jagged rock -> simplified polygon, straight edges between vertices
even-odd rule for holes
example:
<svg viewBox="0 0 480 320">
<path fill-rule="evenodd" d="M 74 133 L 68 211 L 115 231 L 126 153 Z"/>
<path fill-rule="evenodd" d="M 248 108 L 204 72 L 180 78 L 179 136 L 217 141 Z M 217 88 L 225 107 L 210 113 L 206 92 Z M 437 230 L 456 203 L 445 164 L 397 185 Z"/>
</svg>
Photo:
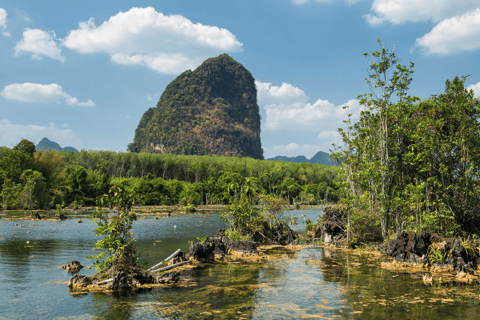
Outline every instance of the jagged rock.
<svg viewBox="0 0 480 320">
<path fill-rule="evenodd" d="M 134 281 L 132 276 L 126 272 L 124 271 L 120 271 L 116 273 L 117 274 L 113 277 L 113 281 L 108 283 L 107 287 L 113 290 L 118 291 L 127 290 L 133 287 L 134 287 Z"/>
<path fill-rule="evenodd" d="M 172 272 L 168 272 L 160 274 L 157 276 L 156 281 L 159 283 L 165 284 L 169 284 L 173 283 L 173 284 L 178 282 L 180 277 L 180 272 L 176 271 L 170 271 Z"/>
<path fill-rule="evenodd" d="M 388 245 L 387 250 L 387 255 L 394 257 L 397 261 L 413 263 L 419 263 L 423 264 L 428 263 L 427 254 L 428 248 L 432 243 L 432 234 L 427 232 L 417 233 L 408 233 L 403 231 L 398 234 L 396 239 L 392 240 Z"/>
<path fill-rule="evenodd" d="M 439 271 L 454 271 L 468 273 L 477 268 L 480 262 L 477 253 L 469 256 L 466 250 L 462 246 L 458 238 L 445 239 L 438 235 L 430 232 L 410 233 L 403 231 L 398 234 L 396 239 L 389 242 L 386 253 L 397 261 L 413 264 L 425 264 L 432 265 L 432 269 Z M 446 259 L 443 261 L 429 261 L 428 251 L 430 246 Z"/>
<path fill-rule="evenodd" d="M 76 220 L 76 223 L 83 223 L 83 221 L 81 220 Z"/>
<path fill-rule="evenodd" d="M 276 244 L 285 245 L 295 243 L 295 241 L 298 237 L 297 233 L 290 229 L 288 225 L 284 223 L 280 223 L 270 227 L 267 222 L 264 222 L 262 229 L 254 233 L 253 238 L 254 241 L 260 243 Z"/>
<path fill-rule="evenodd" d="M 215 246 L 210 243 L 205 242 L 203 243 L 194 243 L 192 241 L 189 249 L 189 253 L 187 254 L 187 258 L 196 260 L 202 262 L 213 262 L 215 257 L 215 253 L 214 252 Z"/>
<path fill-rule="evenodd" d="M 74 273 L 80 271 L 83 267 L 80 262 L 76 260 L 71 260 L 73 261 L 68 261 L 67 265 L 64 265 L 63 264 L 62 269 L 64 269 L 68 272 Z"/>
<path fill-rule="evenodd" d="M 92 281 L 90 277 L 81 274 L 77 274 L 70 278 L 68 285 L 69 287 L 78 288 L 82 288 L 92 284 Z"/>
</svg>

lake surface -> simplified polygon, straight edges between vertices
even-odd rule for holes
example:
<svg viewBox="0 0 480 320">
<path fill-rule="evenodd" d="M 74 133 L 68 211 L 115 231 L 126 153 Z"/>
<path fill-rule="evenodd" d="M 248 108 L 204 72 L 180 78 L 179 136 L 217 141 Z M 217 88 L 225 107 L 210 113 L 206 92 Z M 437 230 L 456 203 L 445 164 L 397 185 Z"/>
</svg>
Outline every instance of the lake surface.
<svg viewBox="0 0 480 320">
<path fill-rule="evenodd" d="M 382 269 L 379 263 L 386 258 L 370 254 L 312 247 L 296 252 L 274 252 L 265 264 L 207 264 L 192 270 L 190 275 L 197 285 L 190 287 L 156 288 L 128 294 L 109 294 L 103 293 L 71 294 L 66 284 L 71 275 L 58 268 L 69 260 L 77 259 L 85 266 L 92 266 L 92 260 L 84 257 L 96 253 L 91 250 L 98 239 L 92 231 L 96 226 L 83 216 L 73 216 L 63 222 L 19 220 L 9 223 L 2 214 L 0 220 L 0 319 L 289 319 L 293 318 L 356 319 L 478 319 L 480 312 L 478 285 L 425 287 L 419 274 L 401 274 Z M 206 235 L 212 236 L 226 224 L 219 221 L 219 213 L 205 215 L 175 215 L 170 218 L 147 217 L 134 222 L 133 233 L 146 264 L 150 266 L 164 259 L 179 248 L 186 252 L 189 246 L 188 242 Z M 299 218 L 294 230 L 304 233 L 303 218 L 315 221 L 322 212 L 318 210 L 289 211 Z M 94 271 L 83 268 L 80 273 L 93 275 Z M 75 223 L 81 217 L 84 223 Z"/>
</svg>

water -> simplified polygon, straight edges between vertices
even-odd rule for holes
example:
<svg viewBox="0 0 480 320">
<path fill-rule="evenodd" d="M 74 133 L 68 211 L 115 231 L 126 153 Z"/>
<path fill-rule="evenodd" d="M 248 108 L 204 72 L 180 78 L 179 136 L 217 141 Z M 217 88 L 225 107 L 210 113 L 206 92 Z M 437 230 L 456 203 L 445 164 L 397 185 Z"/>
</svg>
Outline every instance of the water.
<svg viewBox="0 0 480 320">
<path fill-rule="evenodd" d="M 93 253 L 91 249 L 98 239 L 92 231 L 96 225 L 84 218 L 82 223 L 75 223 L 79 217 L 72 217 L 62 222 L 21 220 L 13 223 L 0 218 L 0 319 L 234 319 L 288 319 L 292 318 L 391 319 L 405 318 L 438 319 L 477 319 L 480 311 L 479 298 L 480 291 L 477 285 L 432 287 L 423 286 L 421 275 L 399 274 L 379 268 L 383 257 L 362 253 L 312 247 L 297 252 L 277 250 L 264 264 L 207 264 L 192 270 L 190 275 L 197 285 L 190 287 L 156 288 L 135 293 L 117 294 L 94 293 L 82 294 L 71 294 L 66 284 L 71 275 L 58 267 L 73 259 L 79 260 L 85 266 L 92 266 L 92 261 L 84 257 Z M 219 222 L 219 214 L 177 215 L 156 220 L 150 217 L 136 221 L 133 230 L 146 264 L 150 266 L 164 259 L 178 248 L 187 251 L 189 242 L 205 235 L 213 235 L 226 224 Z M 289 211 L 299 218 L 299 224 L 291 227 L 302 232 L 305 226 L 301 222 L 305 217 L 315 221 L 321 212 L 313 210 Z M 80 273 L 93 275 L 94 271 L 84 269 Z M 14 226 L 16 222 L 27 227 Z"/>
</svg>

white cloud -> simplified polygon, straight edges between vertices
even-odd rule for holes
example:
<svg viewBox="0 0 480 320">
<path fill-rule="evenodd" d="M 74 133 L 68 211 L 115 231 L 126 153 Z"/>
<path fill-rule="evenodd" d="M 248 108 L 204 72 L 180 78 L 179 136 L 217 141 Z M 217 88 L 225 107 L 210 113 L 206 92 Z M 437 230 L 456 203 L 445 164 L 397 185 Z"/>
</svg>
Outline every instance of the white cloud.
<svg viewBox="0 0 480 320">
<path fill-rule="evenodd" d="M 347 119 L 348 113 L 352 114 L 352 122 L 357 121 L 363 108 L 357 99 L 352 99 L 341 105 L 335 105 L 326 100 L 319 99 L 313 103 L 308 103 L 309 97 L 300 89 L 290 84 L 284 83 L 280 86 L 272 86 L 271 83 L 264 83 L 256 81 L 259 103 L 266 111 L 266 121 L 262 125 L 262 130 L 276 131 L 277 130 L 298 132 L 305 131 L 303 132 L 314 131 L 319 132 L 318 137 L 321 145 L 316 145 L 306 144 L 301 146 L 293 142 L 284 146 L 276 146 L 272 149 L 286 153 L 290 152 L 298 154 L 303 151 L 305 155 L 309 149 L 313 154 L 321 150 L 328 150 L 332 147 L 332 143 L 341 144 L 342 140 L 338 132 L 338 128 L 345 128 L 343 121 Z M 343 106 L 349 106 L 348 111 Z"/>
<path fill-rule="evenodd" d="M 305 95 L 305 92 L 298 88 L 290 84 L 283 82 L 281 86 L 271 86 L 271 83 L 266 83 L 255 81 L 257 89 L 257 93 L 258 103 L 262 105 L 267 104 L 284 104 L 300 102 L 300 103 L 308 101 L 309 98 Z"/>
<path fill-rule="evenodd" d="M 473 84 L 467 87 L 466 89 L 469 90 L 473 90 L 474 92 L 474 97 L 479 98 L 480 98 L 480 82 L 476 84 Z"/>
<path fill-rule="evenodd" d="M 48 85 L 44 85 L 35 83 L 26 83 L 21 83 L 23 84 L 16 83 L 5 86 L 3 90 L 0 93 L 6 99 L 19 101 L 29 103 L 65 103 L 66 105 L 77 106 L 95 106 L 95 103 L 91 99 L 86 102 L 79 102 L 77 98 L 70 95 L 63 91 L 62 87 L 54 83 Z"/>
<path fill-rule="evenodd" d="M 25 52 L 32 53 L 32 58 L 36 59 L 40 59 L 45 56 L 64 62 L 65 60 L 64 56 L 62 56 L 60 47 L 57 44 L 56 34 L 52 31 L 49 32 L 38 29 L 30 29 L 26 28 L 23 33 L 23 39 L 16 44 L 15 49 L 15 55 L 18 56 L 21 52 Z"/>
<path fill-rule="evenodd" d="M 338 127 L 343 127 L 343 122 L 347 117 L 347 111 L 342 107 L 348 105 L 350 108 L 349 113 L 353 114 L 353 120 L 358 118 L 361 107 L 358 100 L 354 99 L 350 100 L 344 104 L 336 106 L 327 100 L 318 99 L 315 103 L 306 103 L 298 102 L 287 104 L 269 104 L 264 106 L 266 113 L 266 122 L 263 129 L 270 130 L 315 131 L 321 130 L 336 131 Z"/>
<path fill-rule="evenodd" d="M 10 37 L 10 35 L 6 30 L 7 25 L 6 22 L 7 13 L 5 9 L 1 8 L 0 9 L 0 27 L 4 28 L 2 34 L 7 37 Z"/>
<path fill-rule="evenodd" d="M 272 150 L 276 151 L 281 155 L 286 155 L 288 156 L 293 155 L 297 156 L 298 155 L 303 155 L 308 158 L 310 158 L 314 155 L 319 151 L 321 150 L 321 146 L 317 145 L 309 144 L 305 144 L 301 145 L 292 142 L 292 143 L 285 145 L 279 145 L 272 147 Z"/>
<path fill-rule="evenodd" d="M 27 139 L 36 143 L 37 143 L 44 137 L 45 137 L 56 142 L 63 147 L 75 145 L 77 149 L 81 143 L 81 142 L 70 129 L 59 129 L 55 127 L 55 124 L 51 123 L 47 126 L 12 124 L 8 119 L 0 120 L 0 145 L 10 146 L 15 145 L 22 139 Z"/>
<path fill-rule="evenodd" d="M 431 31 L 422 37 L 416 40 L 416 46 L 422 47 L 427 54 L 436 54 L 445 55 L 459 51 L 472 51 L 480 48 L 480 7 L 475 10 L 464 14 L 460 16 L 456 16 L 442 21 L 435 26 Z"/>
<path fill-rule="evenodd" d="M 225 52 L 236 52 L 241 51 L 243 46 L 230 31 L 214 26 L 203 25 L 199 23 L 195 24 L 183 16 L 177 15 L 167 16 L 151 7 L 145 8 L 133 8 L 126 12 L 120 12 L 97 27 L 92 18 L 86 22 L 80 22 L 78 30 L 72 30 L 64 40 L 63 45 L 84 54 L 91 53 L 105 53 L 109 54 L 113 62 L 125 65 L 138 65 L 147 67 L 162 73 L 175 74 L 196 67 L 207 57 Z"/>
<path fill-rule="evenodd" d="M 478 0 L 424 0 L 420 1 L 416 0 L 374 0 L 370 9 L 376 15 L 368 14 L 364 16 L 370 25 L 379 25 L 385 22 L 389 22 L 393 24 L 401 24 L 407 22 L 432 21 L 436 23 L 445 19 L 464 14 L 478 8 L 480 5 Z"/>
<path fill-rule="evenodd" d="M 358 117 L 361 107 L 357 99 L 353 99 L 342 105 L 336 106 L 328 101 L 319 99 L 313 104 L 307 102 L 309 98 L 304 91 L 288 83 L 284 83 L 280 86 L 272 86 L 271 83 L 256 82 L 259 105 L 263 105 L 266 111 L 266 118 L 265 129 L 270 130 L 293 130 L 297 131 L 312 130 L 317 130 L 321 127 L 334 128 L 329 130 L 336 130 L 343 122 L 347 116 L 347 111 L 342 108 L 347 104 L 350 108 L 349 112 Z"/>
</svg>

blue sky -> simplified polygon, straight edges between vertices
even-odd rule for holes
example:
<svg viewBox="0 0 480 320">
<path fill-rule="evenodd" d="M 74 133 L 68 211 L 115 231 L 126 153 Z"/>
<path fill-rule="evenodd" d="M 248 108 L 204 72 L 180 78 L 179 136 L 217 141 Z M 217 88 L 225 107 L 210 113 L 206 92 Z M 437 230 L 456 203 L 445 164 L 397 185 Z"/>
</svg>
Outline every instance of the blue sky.
<svg viewBox="0 0 480 320">
<path fill-rule="evenodd" d="M 357 100 L 358 95 L 370 92 L 365 80 L 369 64 L 363 53 L 378 50 L 378 37 L 407 65 L 412 60 L 415 64 L 410 94 L 426 98 L 443 90 L 446 79 L 471 74 L 465 84 L 480 96 L 480 0 L 312 0 L 202 1 L 50 1 L 0 0 L 0 145 L 11 147 L 24 137 L 37 143 L 45 136 L 63 146 L 72 146 L 78 149 L 125 151 L 144 112 L 155 105 L 166 86 L 184 70 L 194 68 L 207 58 L 226 53 L 245 66 L 256 80 L 262 124 L 261 136 L 265 157 L 303 155 L 310 157 L 319 151 L 329 152 L 332 143 L 340 143 L 337 130 L 346 116 L 342 105 L 348 105 L 355 118 L 361 108 Z"/>
</svg>

